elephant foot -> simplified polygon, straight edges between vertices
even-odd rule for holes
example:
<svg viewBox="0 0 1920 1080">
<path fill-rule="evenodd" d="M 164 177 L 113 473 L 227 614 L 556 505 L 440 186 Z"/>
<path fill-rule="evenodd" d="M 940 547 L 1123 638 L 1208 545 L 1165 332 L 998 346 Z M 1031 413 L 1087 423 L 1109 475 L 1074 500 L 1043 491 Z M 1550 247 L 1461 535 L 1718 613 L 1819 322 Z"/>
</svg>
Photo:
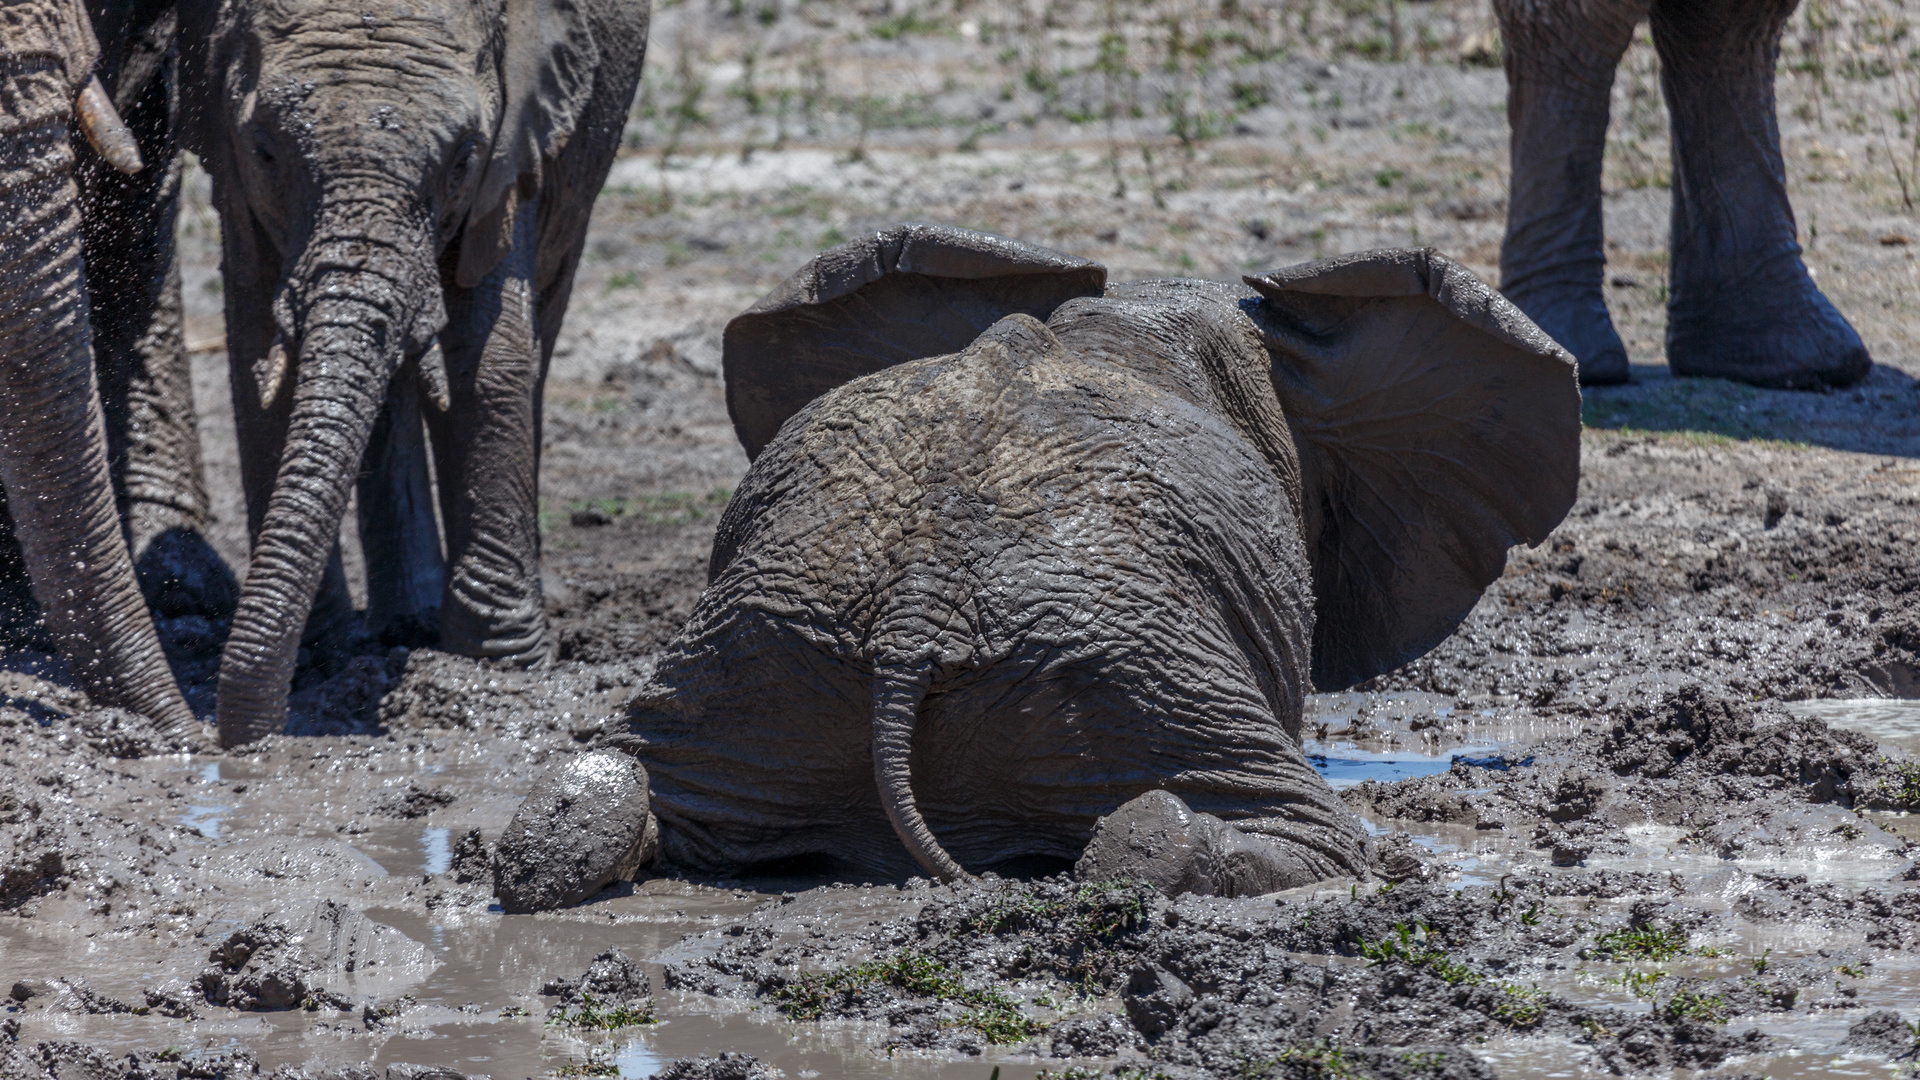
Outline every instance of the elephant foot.
<svg viewBox="0 0 1920 1080">
<path fill-rule="evenodd" d="M 1175 795 L 1157 788 L 1138 797 L 1096 822 L 1094 834 L 1073 872 L 1081 881 L 1145 880 L 1168 896 L 1190 893 L 1228 897 L 1253 896 L 1318 881 L 1323 877 L 1281 844 L 1240 830 L 1212 815 L 1193 811 Z"/>
<path fill-rule="evenodd" d="M 1598 288 L 1584 288 L 1556 293 L 1515 292 L 1507 294 L 1509 299 L 1544 331 L 1573 355 L 1577 362 L 1579 382 L 1584 386 L 1627 384 L 1631 373 L 1628 357 Z"/>
<path fill-rule="evenodd" d="M 155 535 L 138 555 L 135 572 L 149 608 L 160 618 L 196 616 L 215 621 L 230 620 L 238 603 L 239 585 L 232 571 L 199 531 L 175 526 Z"/>
<path fill-rule="evenodd" d="M 1847 387 L 1868 375 L 1873 361 L 1857 333 L 1799 266 L 1785 286 L 1773 289 L 1727 286 L 1703 295 L 1677 290 L 1669 310 L 1667 349 L 1669 368 L 1678 376 L 1723 378 L 1765 388 L 1810 390 Z"/>
<path fill-rule="evenodd" d="M 458 592 L 439 611 L 438 647 L 458 655 L 487 660 L 504 667 L 529 669 L 544 668 L 554 660 L 557 649 L 543 606 L 504 611 L 476 604 Z"/>
<path fill-rule="evenodd" d="M 493 866 L 495 895 L 506 912 L 521 913 L 555 909 L 584 901 L 615 880 L 629 880 L 658 850 L 658 822 L 650 812 L 646 771 L 633 757 L 617 751 L 601 749 L 579 754 L 552 767 L 539 779 L 510 822 L 496 847 Z"/>
</svg>

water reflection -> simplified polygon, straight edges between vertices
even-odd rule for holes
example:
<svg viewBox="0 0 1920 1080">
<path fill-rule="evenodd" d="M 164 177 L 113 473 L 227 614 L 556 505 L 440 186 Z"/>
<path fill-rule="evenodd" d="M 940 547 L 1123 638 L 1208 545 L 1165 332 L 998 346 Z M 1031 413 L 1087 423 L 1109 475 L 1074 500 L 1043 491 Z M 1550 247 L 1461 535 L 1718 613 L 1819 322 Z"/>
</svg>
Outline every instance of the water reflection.
<svg viewBox="0 0 1920 1080">
<path fill-rule="evenodd" d="M 425 855 L 423 869 L 426 874 L 438 874 L 447 872 L 450 868 L 452 855 L 449 838 L 449 829 L 445 827 L 424 828 L 421 837 L 421 845 Z"/>
</svg>

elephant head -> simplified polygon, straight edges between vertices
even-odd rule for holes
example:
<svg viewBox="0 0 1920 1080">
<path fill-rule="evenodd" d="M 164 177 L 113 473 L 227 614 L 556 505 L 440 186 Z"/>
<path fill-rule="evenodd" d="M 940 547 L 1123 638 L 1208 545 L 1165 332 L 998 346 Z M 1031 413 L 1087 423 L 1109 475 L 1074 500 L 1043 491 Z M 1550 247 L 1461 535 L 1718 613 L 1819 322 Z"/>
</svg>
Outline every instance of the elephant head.
<svg viewBox="0 0 1920 1080">
<path fill-rule="evenodd" d="M 75 123 L 107 161 L 126 172 L 142 168 L 137 147 L 93 74 L 98 50 L 84 5 L 72 0 L 33 0 L 0 7 L 0 49 L 8 58 L 0 94 L 0 248 L 0 475 L 38 605 L 80 684 L 96 702 L 141 711 L 168 735 L 192 739 L 197 725 L 170 673 L 140 590 L 115 509 L 93 353 L 69 122 Z"/>
<path fill-rule="evenodd" d="M 448 648 L 512 661 L 538 662 L 549 649 L 537 578 L 538 537 L 471 537 L 465 523 L 491 505 L 489 482 L 513 489 L 502 499 L 532 505 L 538 373 L 554 327 L 534 325 L 541 270 L 560 261 L 533 239 L 551 218 L 585 213 L 540 199 L 596 95 L 604 12 L 590 0 L 381 0 L 348 8 L 322 0 L 210 0 L 187 8 L 186 81 L 202 115 L 189 130 L 213 177 L 225 230 L 229 342 L 243 446 L 257 428 L 278 460 L 248 484 L 252 558 L 222 665 L 218 703 L 221 739 L 230 746 L 278 729 L 300 645 L 357 474 L 388 472 L 378 497 L 361 481 L 362 535 L 369 552 L 371 619 L 379 629 L 383 604 L 437 627 Z M 488 437 L 445 417 L 483 414 L 508 412 L 528 459 L 470 469 L 449 445 Z M 420 402 L 433 428 L 447 549 L 444 563 L 427 486 Z M 494 349 L 512 352 L 516 375 L 505 384 L 487 379 Z M 637 14 L 644 43 L 645 5 L 625 4 Z M 243 297 L 262 298 L 256 318 Z"/>
<path fill-rule="evenodd" d="M 644 784 L 603 763 L 555 774 L 503 837 L 496 881 L 510 909 L 577 895 L 555 881 L 597 885 L 649 844 L 646 815 L 628 816 L 617 843 L 596 815 L 591 852 L 555 834 L 591 806 L 589 775 L 645 792 L 661 855 L 684 866 L 731 871 L 772 860 L 824 856 L 857 873 L 899 873 L 915 864 L 944 879 L 1011 859 L 1076 857 L 1098 817 L 1155 788 L 1272 842 L 1278 882 L 1299 883 L 1366 868 L 1362 831 L 1300 749 L 1301 709 L 1308 690 L 1343 688 L 1416 658 L 1451 632 L 1504 567 L 1509 546 L 1542 541 L 1572 504 L 1578 477 L 1580 404 L 1572 358 L 1481 281 L 1434 251 L 1380 251 L 1293 267 L 1232 286 L 1192 280 L 1106 284 L 1104 269 L 1080 259 L 964 230 L 909 224 L 829 250 L 727 328 L 724 359 L 731 417 L 754 463 L 720 522 L 703 599 L 628 710 L 628 733 L 609 739 L 643 766 Z"/>
</svg>

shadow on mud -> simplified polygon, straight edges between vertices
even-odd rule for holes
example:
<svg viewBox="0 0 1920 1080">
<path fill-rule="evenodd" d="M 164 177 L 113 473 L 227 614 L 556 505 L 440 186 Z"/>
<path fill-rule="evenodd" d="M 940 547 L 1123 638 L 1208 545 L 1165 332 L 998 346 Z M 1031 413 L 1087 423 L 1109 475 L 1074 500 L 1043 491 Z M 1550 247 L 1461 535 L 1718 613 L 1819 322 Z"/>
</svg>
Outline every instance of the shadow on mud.
<svg viewBox="0 0 1920 1080">
<path fill-rule="evenodd" d="M 1850 388 L 1826 392 L 1766 390 L 1720 379 L 1674 377 L 1665 365 L 1634 365 L 1631 384 L 1583 388 L 1583 418 L 1587 428 L 1677 433 L 1705 442 L 1725 440 L 1760 441 L 1816 446 L 1845 451 L 1920 458 L 1920 380 L 1898 369 L 1877 363 L 1866 379 Z"/>
</svg>

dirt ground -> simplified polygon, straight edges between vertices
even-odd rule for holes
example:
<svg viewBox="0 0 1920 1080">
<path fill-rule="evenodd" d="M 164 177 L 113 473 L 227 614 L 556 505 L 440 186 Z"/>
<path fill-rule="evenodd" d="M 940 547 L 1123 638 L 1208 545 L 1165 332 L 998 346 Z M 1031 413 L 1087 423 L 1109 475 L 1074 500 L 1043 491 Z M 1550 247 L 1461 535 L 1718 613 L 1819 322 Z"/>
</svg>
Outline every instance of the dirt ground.
<svg viewBox="0 0 1920 1080">
<path fill-rule="evenodd" d="M 1252 899 L 1163 898 L 1111 883 L 983 881 L 973 885 L 651 878 L 555 914 L 507 917 L 491 904 L 487 851 L 541 767 L 594 739 L 699 595 L 714 522 L 747 465 L 725 416 L 718 353 L 722 326 L 823 246 L 904 219 L 989 229 L 1104 261 L 1115 277 L 1239 275 L 1346 250 L 1433 244 L 1495 281 L 1506 172 L 1504 88 L 1484 3 L 1351 0 L 688 1 L 659 5 L 643 94 L 596 220 L 548 385 L 542 482 L 546 585 L 563 652 L 552 671 L 508 672 L 426 650 L 368 650 L 298 676 L 291 732 L 234 755 L 185 757 L 145 743 L 126 715 L 91 708 L 45 656 L 7 656 L 0 686 L 0 1077 L 583 1077 L 1069 1077 L 1896 1076 L 1920 1056 L 1920 817 L 1920 513 L 1920 227 L 1909 204 L 1920 90 L 1900 2 L 1806 4 L 1789 28 L 1779 85 L 1783 141 L 1810 266 L 1876 356 L 1869 380 L 1843 393 L 1785 393 L 1668 376 L 1662 358 L 1668 172 L 1656 60 L 1643 40 L 1622 64 L 1608 154 L 1609 301 L 1636 364 L 1633 386 L 1588 390 L 1581 498 L 1547 544 L 1520 552 L 1455 637 L 1407 668 L 1310 704 L 1310 751 L 1379 838 L 1377 876 Z M 220 335 L 216 226 L 195 173 L 182 223 L 190 324 L 219 549 L 239 570 L 246 549 Z M 221 626 L 179 619 L 162 627 L 195 704 L 210 710 Z"/>
</svg>

